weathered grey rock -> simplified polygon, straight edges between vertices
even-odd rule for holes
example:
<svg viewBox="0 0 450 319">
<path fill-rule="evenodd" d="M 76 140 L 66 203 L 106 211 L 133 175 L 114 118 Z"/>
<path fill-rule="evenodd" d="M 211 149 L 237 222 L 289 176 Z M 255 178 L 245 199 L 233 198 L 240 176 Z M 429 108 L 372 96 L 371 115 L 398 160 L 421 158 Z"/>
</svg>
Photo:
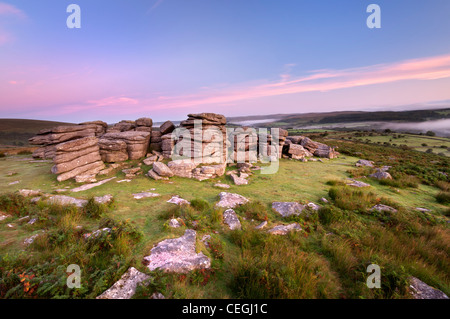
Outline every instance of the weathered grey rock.
<svg viewBox="0 0 450 319">
<path fill-rule="evenodd" d="M 94 197 L 95 202 L 99 203 L 100 204 L 107 204 L 113 200 L 113 196 L 109 194 L 102 196 Z"/>
<path fill-rule="evenodd" d="M 181 223 L 176 219 L 171 219 L 169 222 L 169 227 L 173 228 L 177 228 L 181 227 Z"/>
<path fill-rule="evenodd" d="M 296 202 L 275 202 L 273 203 L 272 204 L 272 208 L 283 217 L 287 217 L 293 215 L 298 215 L 302 213 L 302 212 L 305 208 L 305 206 L 300 204 Z"/>
<path fill-rule="evenodd" d="M 306 206 L 315 211 L 318 211 L 320 208 L 320 206 L 312 202 L 311 202 L 306 205 Z"/>
<path fill-rule="evenodd" d="M 186 200 L 181 198 L 177 195 L 178 196 L 174 196 L 166 202 L 171 203 L 178 205 L 190 205 L 190 202 Z"/>
<path fill-rule="evenodd" d="M 8 218 L 13 217 L 11 215 L 3 213 L 4 212 L 0 212 L 0 221 L 2 221 Z"/>
<path fill-rule="evenodd" d="M 383 211 L 395 213 L 397 212 L 397 209 L 393 208 L 393 207 L 382 204 L 377 204 L 370 209 L 371 211 L 376 210 L 380 212 L 385 212 Z"/>
<path fill-rule="evenodd" d="M 330 202 L 325 198 L 323 196 L 321 199 L 320 197 L 320 202 L 325 203 L 325 204 Z"/>
<path fill-rule="evenodd" d="M 209 258 L 202 253 L 196 253 L 196 231 L 188 229 L 182 237 L 164 240 L 151 250 L 150 256 L 144 257 L 144 261 L 148 264 L 148 268 L 152 271 L 156 269 L 160 269 L 167 272 L 185 273 L 197 269 L 203 269 L 210 268 L 211 263 Z"/>
<path fill-rule="evenodd" d="M 299 224 L 295 223 L 287 225 L 279 225 L 274 227 L 268 231 L 270 234 L 275 235 L 285 235 L 289 233 L 291 231 L 298 231 L 302 230 L 301 226 Z"/>
<path fill-rule="evenodd" d="M 101 157 L 97 146 L 96 151 L 95 151 L 91 153 L 81 156 L 72 160 L 68 162 L 60 163 L 55 164 L 52 168 L 51 170 L 53 174 L 60 174 L 68 172 L 80 167 L 83 166 L 96 162 L 101 161 Z M 58 156 L 57 154 L 54 159 L 55 160 Z"/>
<path fill-rule="evenodd" d="M 155 180 L 168 180 L 168 178 L 166 177 L 162 177 L 157 174 L 153 169 L 152 169 L 148 171 L 147 176 Z"/>
<path fill-rule="evenodd" d="M 227 184 L 219 183 L 217 183 L 213 186 L 215 187 L 225 189 L 229 189 L 231 186 Z"/>
<path fill-rule="evenodd" d="M 449 298 L 446 294 L 441 291 L 434 288 L 428 285 L 422 281 L 415 277 L 411 277 L 410 280 L 410 291 L 414 298 L 417 299 L 449 299 Z"/>
<path fill-rule="evenodd" d="M 163 163 L 159 162 L 155 162 L 153 165 L 153 171 L 157 174 L 162 177 L 170 177 L 174 176 L 173 172 L 171 170 L 168 166 Z"/>
<path fill-rule="evenodd" d="M 37 196 L 41 194 L 41 191 L 39 190 L 34 190 L 22 189 L 18 191 L 20 195 L 25 196 L 23 197 Z"/>
<path fill-rule="evenodd" d="M 97 129 L 95 125 L 71 125 L 67 126 L 59 126 L 49 130 L 42 131 L 35 136 L 29 139 L 29 143 L 32 145 L 50 145 L 57 144 L 76 139 L 88 137 L 95 137 L 96 131 Z"/>
<path fill-rule="evenodd" d="M 150 298 L 151 299 L 165 299 L 165 297 L 162 293 L 156 292 L 152 294 Z"/>
<path fill-rule="evenodd" d="M 100 236 L 105 233 L 109 233 L 111 232 L 111 228 L 102 228 L 104 229 L 99 229 L 91 233 L 87 233 L 83 235 L 83 238 L 86 240 L 90 239 L 94 239 Z"/>
<path fill-rule="evenodd" d="M 232 179 L 235 185 L 246 185 L 248 184 L 248 180 L 245 178 L 241 176 L 242 177 L 235 175 L 237 174 L 230 174 L 230 176 Z"/>
<path fill-rule="evenodd" d="M 368 176 L 379 180 L 386 179 L 392 179 L 392 176 L 387 172 L 383 171 L 379 169 L 376 170 L 378 171 Z"/>
<path fill-rule="evenodd" d="M 192 178 L 193 174 L 192 171 L 199 165 L 192 162 L 194 161 L 188 160 L 176 160 L 168 163 L 168 167 L 173 173 L 176 176 L 188 178 Z"/>
<path fill-rule="evenodd" d="M 87 174 L 79 175 L 75 176 L 75 179 L 76 183 L 96 183 L 97 181 L 96 177 L 94 174 L 86 173 Z"/>
<path fill-rule="evenodd" d="M 238 194 L 224 192 L 220 192 L 222 193 L 219 193 L 220 200 L 216 205 L 216 207 L 230 208 L 234 208 L 238 206 L 242 205 L 250 201 L 248 199 Z"/>
<path fill-rule="evenodd" d="M 152 198 L 161 196 L 160 194 L 148 192 L 143 192 L 139 193 L 133 194 L 133 197 L 136 199 L 148 198 Z"/>
<path fill-rule="evenodd" d="M 27 246 L 31 245 L 35 240 L 35 239 L 41 235 L 41 233 L 38 233 L 29 237 L 24 240 L 24 244 Z"/>
<path fill-rule="evenodd" d="M 367 166 L 368 167 L 374 167 L 374 162 L 372 161 L 360 159 L 360 160 L 357 161 L 356 166 L 359 167 Z"/>
<path fill-rule="evenodd" d="M 56 195 L 49 197 L 48 201 L 50 204 L 61 205 L 74 205 L 78 207 L 84 207 L 87 203 L 88 201 L 86 200 L 73 198 L 73 197 L 62 195 Z"/>
<path fill-rule="evenodd" d="M 229 229 L 233 230 L 240 229 L 241 229 L 241 224 L 239 220 L 237 215 L 233 209 L 227 209 L 223 214 L 224 223 L 228 225 Z"/>
<path fill-rule="evenodd" d="M 266 227 L 268 223 L 267 221 L 263 221 L 262 223 L 255 227 L 255 229 L 259 230 L 264 228 Z"/>
<path fill-rule="evenodd" d="M 418 207 L 417 207 L 414 209 L 420 212 L 425 213 L 431 212 L 431 210 L 429 209 Z"/>
<path fill-rule="evenodd" d="M 154 155 L 153 155 L 149 157 L 144 160 L 143 161 L 144 164 L 149 166 L 151 165 L 158 160 L 158 156 Z"/>
<path fill-rule="evenodd" d="M 363 181 L 358 181 L 353 179 L 350 179 L 346 180 L 346 181 L 349 186 L 361 188 L 364 187 L 369 187 L 372 185 L 362 182 Z"/>
<path fill-rule="evenodd" d="M 150 276 L 138 271 L 136 268 L 132 267 L 127 270 L 127 272 L 116 283 L 103 293 L 95 299 L 129 299 L 135 294 L 137 286 L 150 279 Z"/>
</svg>

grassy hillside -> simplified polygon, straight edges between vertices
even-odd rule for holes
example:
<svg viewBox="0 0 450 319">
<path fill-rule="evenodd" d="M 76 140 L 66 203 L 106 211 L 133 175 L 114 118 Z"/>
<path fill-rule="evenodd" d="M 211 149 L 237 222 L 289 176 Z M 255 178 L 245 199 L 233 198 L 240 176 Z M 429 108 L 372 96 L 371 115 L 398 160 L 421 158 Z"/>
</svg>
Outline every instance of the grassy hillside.
<svg viewBox="0 0 450 319">
<path fill-rule="evenodd" d="M 58 189 L 67 189 L 63 194 L 86 199 L 111 193 L 115 200 L 110 207 L 92 205 L 82 211 L 72 208 L 49 207 L 42 203 L 33 204 L 17 195 L 0 195 L 0 211 L 14 215 L 0 224 L 0 298 L 66 297 L 83 298 L 95 297 L 113 284 L 131 265 L 152 276 L 152 284 L 139 290 L 135 298 L 147 298 L 157 290 L 169 298 L 409 298 L 407 276 L 415 276 L 446 293 L 450 294 L 449 188 L 450 160 L 445 157 L 389 146 L 334 139 L 319 134 L 314 137 L 339 148 L 341 155 L 338 159 L 321 162 L 303 162 L 281 159 L 279 172 L 273 175 L 254 174 L 248 185 L 235 186 L 227 176 L 202 182 L 175 177 L 167 181 L 155 181 L 144 176 L 137 177 L 129 183 L 116 183 L 125 176 L 117 171 L 115 180 L 87 191 L 76 193 L 69 191 L 77 185 L 72 181 L 57 183 L 55 175 L 50 174 L 51 163 L 29 163 L 29 158 L 22 156 L 0 158 L 0 194 L 10 193 L 20 189 L 37 189 L 53 194 Z M 150 272 L 142 262 L 144 256 L 148 256 L 152 247 L 161 240 L 181 236 L 187 227 L 197 230 L 197 248 L 212 259 L 212 269 L 183 275 L 175 275 Z M 249 198 L 251 203 L 236 210 L 244 230 L 229 231 L 222 221 L 222 210 L 212 209 L 221 191 L 212 186 L 219 181 L 232 185 L 229 191 Z M 308 216 L 283 218 L 270 208 L 273 201 L 319 202 L 322 209 Z M 371 169 L 354 167 L 359 158 L 374 160 L 377 166 L 390 165 L 394 181 L 386 183 L 364 177 L 371 173 Z M 268 221 L 267 229 L 276 225 L 298 222 L 303 230 L 286 236 L 275 236 L 253 228 L 264 220 Z M 82 289 L 68 290 L 65 286 L 65 267 L 71 263 L 80 264 L 83 271 Z M 379 264 L 382 270 L 382 289 L 368 289 L 365 284 L 367 264 Z M 82 239 L 82 234 L 106 226 L 114 228 L 112 233 L 88 243 Z M 370 189 L 356 189 L 342 184 L 348 177 L 358 178 L 371 185 Z M 398 213 L 380 213 L 369 211 L 377 202 L 398 208 Z M 158 198 L 135 200 L 131 194 L 151 190 L 162 195 Z M 167 202 L 174 194 L 190 201 L 193 205 L 181 208 Z M 179 216 L 186 225 L 179 229 L 167 228 L 168 219 Z M 45 234 L 31 246 L 25 247 L 22 240 L 44 230 Z M 27 215 L 39 219 L 32 226 L 18 220 Z M 212 235 L 210 249 L 200 241 L 204 235 Z M 428 208 L 430 212 L 418 212 L 415 207 Z M 329 204 L 320 203 L 320 197 L 328 198 Z M 132 161 L 129 165 L 137 166 L 139 161 Z M 151 168 L 143 165 L 144 172 Z"/>
<path fill-rule="evenodd" d="M 38 120 L 16 119 L 0 119 L 0 146 L 24 146 L 28 145 L 28 139 L 33 136 L 42 129 L 46 129 L 59 125 L 71 124 L 69 123 L 59 122 Z"/>
</svg>

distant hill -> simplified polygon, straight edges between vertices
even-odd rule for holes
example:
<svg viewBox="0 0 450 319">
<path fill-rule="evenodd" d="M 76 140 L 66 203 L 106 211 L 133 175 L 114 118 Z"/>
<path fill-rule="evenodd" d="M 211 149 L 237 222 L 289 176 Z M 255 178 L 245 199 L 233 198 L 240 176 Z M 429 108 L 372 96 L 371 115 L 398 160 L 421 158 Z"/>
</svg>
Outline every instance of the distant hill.
<svg viewBox="0 0 450 319">
<path fill-rule="evenodd" d="M 17 119 L 0 119 L 0 145 L 20 146 L 24 146 L 28 145 L 28 139 L 33 136 L 42 129 L 51 128 L 55 126 L 62 125 L 73 124 L 71 123 L 39 120 Z"/>
</svg>

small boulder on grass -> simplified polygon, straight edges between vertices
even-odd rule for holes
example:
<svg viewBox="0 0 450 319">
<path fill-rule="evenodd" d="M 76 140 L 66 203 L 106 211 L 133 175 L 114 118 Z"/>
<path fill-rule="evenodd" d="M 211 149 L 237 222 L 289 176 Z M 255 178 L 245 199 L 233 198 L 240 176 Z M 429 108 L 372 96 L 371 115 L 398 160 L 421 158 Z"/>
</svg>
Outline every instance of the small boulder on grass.
<svg viewBox="0 0 450 319">
<path fill-rule="evenodd" d="M 376 172 L 368 176 L 379 180 L 389 179 L 393 179 L 392 178 L 391 174 L 387 172 L 380 169 L 377 169 Z"/>
</svg>

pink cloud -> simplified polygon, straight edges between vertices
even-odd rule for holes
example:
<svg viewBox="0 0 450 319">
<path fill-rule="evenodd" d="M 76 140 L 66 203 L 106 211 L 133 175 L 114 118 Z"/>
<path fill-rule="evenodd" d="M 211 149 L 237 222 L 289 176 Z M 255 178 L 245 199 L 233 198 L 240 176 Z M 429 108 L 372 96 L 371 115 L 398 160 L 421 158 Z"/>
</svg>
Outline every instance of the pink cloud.
<svg viewBox="0 0 450 319">
<path fill-rule="evenodd" d="M 112 106 L 122 105 L 123 106 L 131 105 L 135 105 L 139 104 L 139 101 L 135 99 L 122 96 L 121 97 L 117 97 L 113 96 L 114 97 L 109 97 L 98 100 L 91 100 L 87 103 L 97 107 Z"/>
<path fill-rule="evenodd" d="M 14 6 L 13 5 L 2 2 L 0 2 L 0 15 L 8 15 L 15 16 L 21 18 L 25 18 L 27 17 L 25 13 L 21 10 Z"/>
</svg>

